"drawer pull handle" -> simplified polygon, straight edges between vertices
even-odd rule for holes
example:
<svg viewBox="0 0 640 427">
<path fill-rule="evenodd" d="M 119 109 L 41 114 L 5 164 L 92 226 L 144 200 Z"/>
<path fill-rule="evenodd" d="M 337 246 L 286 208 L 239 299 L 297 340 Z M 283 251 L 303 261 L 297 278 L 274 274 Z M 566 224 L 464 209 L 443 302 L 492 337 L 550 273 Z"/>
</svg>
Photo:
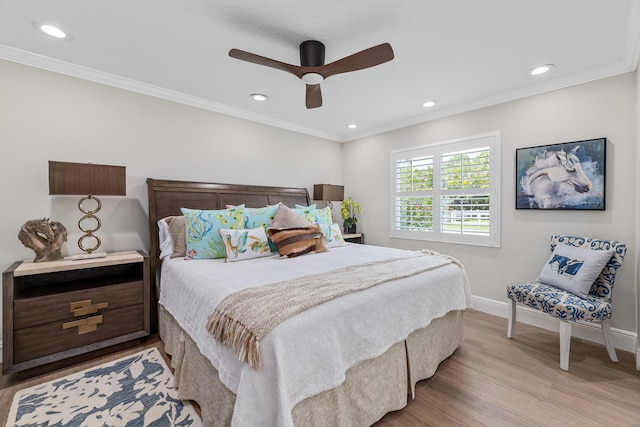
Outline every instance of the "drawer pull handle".
<svg viewBox="0 0 640 427">
<path fill-rule="evenodd" d="M 67 329 L 75 327 L 78 327 L 78 335 L 84 334 L 90 332 L 97 331 L 97 325 L 103 322 L 103 318 L 102 314 L 97 316 L 93 316 L 85 319 L 80 319 L 63 323 L 62 325 L 62 329 Z"/>
<path fill-rule="evenodd" d="M 108 308 L 108 302 L 104 302 L 93 304 L 91 300 L 84 300 L 70 303 L 70 312 L 72 312 L 75 317 L 96 313 L 101 309 Z"/>
</svg>

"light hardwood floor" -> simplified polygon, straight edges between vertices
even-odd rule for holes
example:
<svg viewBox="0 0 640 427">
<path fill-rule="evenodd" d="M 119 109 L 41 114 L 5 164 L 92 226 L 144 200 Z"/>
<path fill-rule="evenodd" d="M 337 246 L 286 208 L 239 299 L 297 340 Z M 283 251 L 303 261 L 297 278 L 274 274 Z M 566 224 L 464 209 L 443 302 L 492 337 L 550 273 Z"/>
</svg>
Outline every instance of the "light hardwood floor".
<svg viewBox="0 0 640 427">
<path fill-rule="evenodd" d="M 506 319 L 470 310 L 465 315 L 465 338 L 459 349 L 441 365 L 433 377 L 417 384 L 416 397 L 402 410 L 388 414 L 374 426 L 382 427 L 427 426 L 545 426 L 568 425 L 593 426 L 640 426 L 640 372 L 635 370 L 635 362 L 632 353 L 618 351 L 619 364 L 610 362 L 605 347 L 578 339 L 572 339 L 569 372 L 559 369 L 559 339 L 557 333 L 518 323 L 514 340 L 506 338 Z M 69 368 L 23 381 L 4 376 L 0 381 L 0 424 L 4 425 L 14 393 L 18 390 L 133 353 L 144 347 L 156 346 L 162 349 L 162 344 L 155 335 L 139 346 Z"/>
</svg>

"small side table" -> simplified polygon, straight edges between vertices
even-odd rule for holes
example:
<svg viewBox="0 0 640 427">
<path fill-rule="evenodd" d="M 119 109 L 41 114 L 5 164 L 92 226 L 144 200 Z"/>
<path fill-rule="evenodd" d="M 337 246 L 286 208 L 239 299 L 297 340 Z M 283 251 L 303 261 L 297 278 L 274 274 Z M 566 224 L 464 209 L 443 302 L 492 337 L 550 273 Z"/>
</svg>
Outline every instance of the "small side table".
<svg viewBox="0 0 640 427">
<path fill-rule="evenodd" d="M 362 233 L 356 233 L 352 234 L 343 234 L 343 239 L 347 242 L 360 244 L 364 244 L 364 234 Z"/>
<path fill-rule="evenodd" d="M 140 339 L 150 334 L 150 300 L 149 257 L 140 251 L 109 253 L 106 257 L 74 261 L 67 259 L 37 263 L 29 261 L 17 261 L 3 273 L 3 374 L 33 370 L 55 362 L 60 366 L 65 361 L 71 364 L 75 357 Z"/>
</svg>

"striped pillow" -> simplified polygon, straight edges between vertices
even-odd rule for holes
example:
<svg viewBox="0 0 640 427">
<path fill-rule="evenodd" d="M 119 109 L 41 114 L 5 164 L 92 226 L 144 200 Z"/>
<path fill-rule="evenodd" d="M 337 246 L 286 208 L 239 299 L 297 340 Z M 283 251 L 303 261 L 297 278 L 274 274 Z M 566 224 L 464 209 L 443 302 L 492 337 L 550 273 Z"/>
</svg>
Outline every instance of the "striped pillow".
<svg viewBox="0 0 640 427">
<path fill-rule="evenodd" d="M 290 258 L 314 252 L 327 252 L 328 250 L 323 232 L 319 224 L 314 224 L 306 227 L 282 228 L 269 228 L 268 233 L 269 237 L 276 245 L 280 256 L 285 256 Z"/>
</svg>

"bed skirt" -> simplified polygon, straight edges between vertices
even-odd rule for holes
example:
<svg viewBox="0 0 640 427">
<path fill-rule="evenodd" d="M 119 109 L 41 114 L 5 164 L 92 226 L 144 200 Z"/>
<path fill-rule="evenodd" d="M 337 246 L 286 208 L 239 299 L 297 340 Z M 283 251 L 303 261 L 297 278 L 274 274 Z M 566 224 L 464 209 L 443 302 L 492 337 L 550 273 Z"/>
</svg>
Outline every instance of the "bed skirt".
<svg viewBox="0 0 640 427">
<path fill-rule="evenodd" d="M 379 357 L 365 361 L 349 369 L 344 382 L 339 386 L 310 397 L 298 403 L 293 410 L 293 418 L 296 426 L 332 425 L 337 426 L 368 426 L 376 422 L 388 412 L 406 407 L 408 396 L 413 397 L 416 383 L 433 375 L 440 363 L 452 354 L 463 339 L 463 311 L 451 311 L 441 318 L 435 319 L 425 328 L 414 331 L 406 340 L 396 344 Z M 230 426 L 236 396 L 220 382 L 217 371 L 199 351 L 191 337 L 183 331 L 172 316 L 159 303 L 159 333 L 164 345 L 166 353 L 172 356 L 171 363 L 180 399 L 195 401 L 200 405 L 204 426 Z"/>
</svg>

